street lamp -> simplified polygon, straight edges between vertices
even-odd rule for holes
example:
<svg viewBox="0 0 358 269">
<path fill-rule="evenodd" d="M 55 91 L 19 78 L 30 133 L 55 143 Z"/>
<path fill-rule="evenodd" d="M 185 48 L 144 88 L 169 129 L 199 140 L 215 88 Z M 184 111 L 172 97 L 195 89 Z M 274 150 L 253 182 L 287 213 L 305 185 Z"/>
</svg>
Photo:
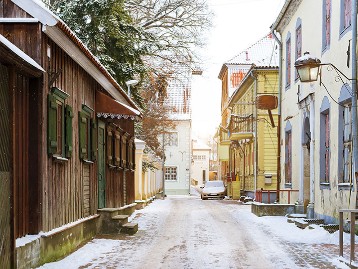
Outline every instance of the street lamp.
<svg viewBox="0 0 358 269">
<path fill-rule="evenodd" d="M 339 70 L 336 66 L 331 63 L 321 63 L 321 61 L 317 58 L 312 56 L 309 52 L 305 52 L 303 56 L 300 57 L 296 60 L 294 65 L 298 73 L 301 82 L 305 83 L 306 82 L 313 82 L 318 80 L 318 76 L 320 75 L 320 67 L 323 66 L 330 66 L 337 72 L 340 79 L 343 83 L 344 83 L 341 77 L 341 75 L 346 79 L 352 81 L 353 79 L 348 78 L 344 73 Z"/>
<path fill-rule="evenodd" d="M 130 95 L 130 86 L 134 86 L 138 84 L 138 80 L 130 80 L 126 82 L 126 84 L 128 88 L 128 92 L 127 93 L 129 97 Z"/>
<path fill-rule="evenodd" d="M 317 81 L 319 73 L 319 69 L 321 65 L 321 61 L 317 58 L 311 56 L 309 52 L 305 52 L 303 56 L 297 59 L 295 63 L 295 67 L 297 71 L 300 78 L 301 82 L 310 82 Z"/>
</svg>

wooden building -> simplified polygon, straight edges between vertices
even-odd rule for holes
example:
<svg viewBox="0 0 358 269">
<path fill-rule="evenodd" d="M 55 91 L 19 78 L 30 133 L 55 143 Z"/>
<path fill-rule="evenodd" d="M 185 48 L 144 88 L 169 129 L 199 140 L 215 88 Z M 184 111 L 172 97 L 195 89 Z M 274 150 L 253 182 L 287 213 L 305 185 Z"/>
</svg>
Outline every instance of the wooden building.
<svg viewBox="0 0 358 269">
<path fill-rule="evenodd" d="M 82 235 L 68 239 L 69 249 L 74 248 L 100 230 L 98 208 L 120 208 L 134 203 L 134 122 L 140 115 L 137 107 L 101 64 L 74 34 L 67 25 L 37 1 L 29 0 L 5 0 L 0 2 L 0 178 L 1 189 L 6 191 L 0 200 L 0 233 L 8 235 L 2 238 L 0 255 L 6 258 L 0 268 L 36 266 L 50 259 L 39 250 L 20 250 L 19 238 L 46 232 L 38 240 L 45 238 L 47 233 L 53 237 L 51 231 L 72 223 L 82 226 Z M 52 258 L 66 254 L 58 250 Z M 83 230 L 92 227 L 85 235 Z"/>
</svg>

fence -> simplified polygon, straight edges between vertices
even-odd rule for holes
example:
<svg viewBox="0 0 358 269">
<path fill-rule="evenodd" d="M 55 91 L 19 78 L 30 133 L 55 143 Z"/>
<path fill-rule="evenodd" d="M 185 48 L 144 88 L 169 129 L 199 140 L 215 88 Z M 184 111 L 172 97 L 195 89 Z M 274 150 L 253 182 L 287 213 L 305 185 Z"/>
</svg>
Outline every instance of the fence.
<svg viewBox="0 0 358 269">
<path fill-rule="evenodd" d="M 298 193 L 299 190 L 294 190 L 290 189 L 288 190 L 257 190 L 255 196 L 256 198 L 254 199 L 258 202 L 264 203 L 268 203 L 268 204 L 276 202 L 278 197 L 282 198 L 282 196 L 287 196 L 287 203 L 289 204 L 291 203 L 292 193 Z"/>
</svg>

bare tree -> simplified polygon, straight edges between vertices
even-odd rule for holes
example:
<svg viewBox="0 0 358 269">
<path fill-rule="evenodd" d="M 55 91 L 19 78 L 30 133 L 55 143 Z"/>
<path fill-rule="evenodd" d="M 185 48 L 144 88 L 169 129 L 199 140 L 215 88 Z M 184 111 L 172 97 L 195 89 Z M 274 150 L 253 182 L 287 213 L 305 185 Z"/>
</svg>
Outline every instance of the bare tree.
<svg viewBox="0 0 358 269">
<path fill-rule="evenodd" d="M 212 13 L 209 9 L 206 0 L 129 0 L 124 3 L 136 27 L 143 28 L 145 32 L 149 33 L 156 38 L 155 46 L 152 46 L 150 52 L 144 57 L 144 61 L 154 70 L 161 70 L 165 73 L 175 72 L 178 65 L 188 65 L 192 67 L 200 61 L 199 57 L 195 54 L 195 49 L 204 45 L 204 35 L 211 26 Z"/>
</svg>

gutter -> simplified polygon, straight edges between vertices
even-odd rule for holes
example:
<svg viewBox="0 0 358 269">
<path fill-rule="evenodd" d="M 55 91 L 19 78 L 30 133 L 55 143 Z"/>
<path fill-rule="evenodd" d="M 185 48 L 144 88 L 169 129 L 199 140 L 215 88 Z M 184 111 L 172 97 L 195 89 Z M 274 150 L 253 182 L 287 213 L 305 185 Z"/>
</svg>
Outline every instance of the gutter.
<svg viewBox="0 0 358 269">
<path fill-rule="evenodd" d="M 353 145 L 354 167 L 354 174 L 356 181 L 356 203 L 355 208 L 358 208 L 358 190 L 357 192 L 358 184 L 358 145 L 357 114 L 357 51 L 356 53 L 357 47 L 357 0 L 353 0 L 352 3 L 352 109 L 352 139 Z"/>
<path fill-rule="evenodd" d="M 282 47 L 282 43 L 275 33 L 274 29 L 272 29 L 272 33 L 275 39 L 279 45 L 279 70 L 278 87 L 279 85 L 278 92 L 278 114 L 277 135 L 278 139 L 277 150 L 277 184 L 276 188 L 277 192 L 277 202 L 279 202 L 279 195 L 281 179 L 281 101 L 282 95 L 281 97 L 282 85 L 282 60 L 283 62 L 282 53 L 283 49 Z"/>
<path fill-rule="evenodd" d="M 254 118 L 255 122 L 254 133 L 254 199 L 256 200 L 257 181 L 257 159 L 258 155 L 257 150 L 258 152 L 257 141 L 257 107 L 255 104 L 254 109 Z M 252 70 L 251 71 L 249 74 L 254 80 L 254 98 L 256 98 L 257 94 L 257 77 L 254 76 Z"/>
</svg>

